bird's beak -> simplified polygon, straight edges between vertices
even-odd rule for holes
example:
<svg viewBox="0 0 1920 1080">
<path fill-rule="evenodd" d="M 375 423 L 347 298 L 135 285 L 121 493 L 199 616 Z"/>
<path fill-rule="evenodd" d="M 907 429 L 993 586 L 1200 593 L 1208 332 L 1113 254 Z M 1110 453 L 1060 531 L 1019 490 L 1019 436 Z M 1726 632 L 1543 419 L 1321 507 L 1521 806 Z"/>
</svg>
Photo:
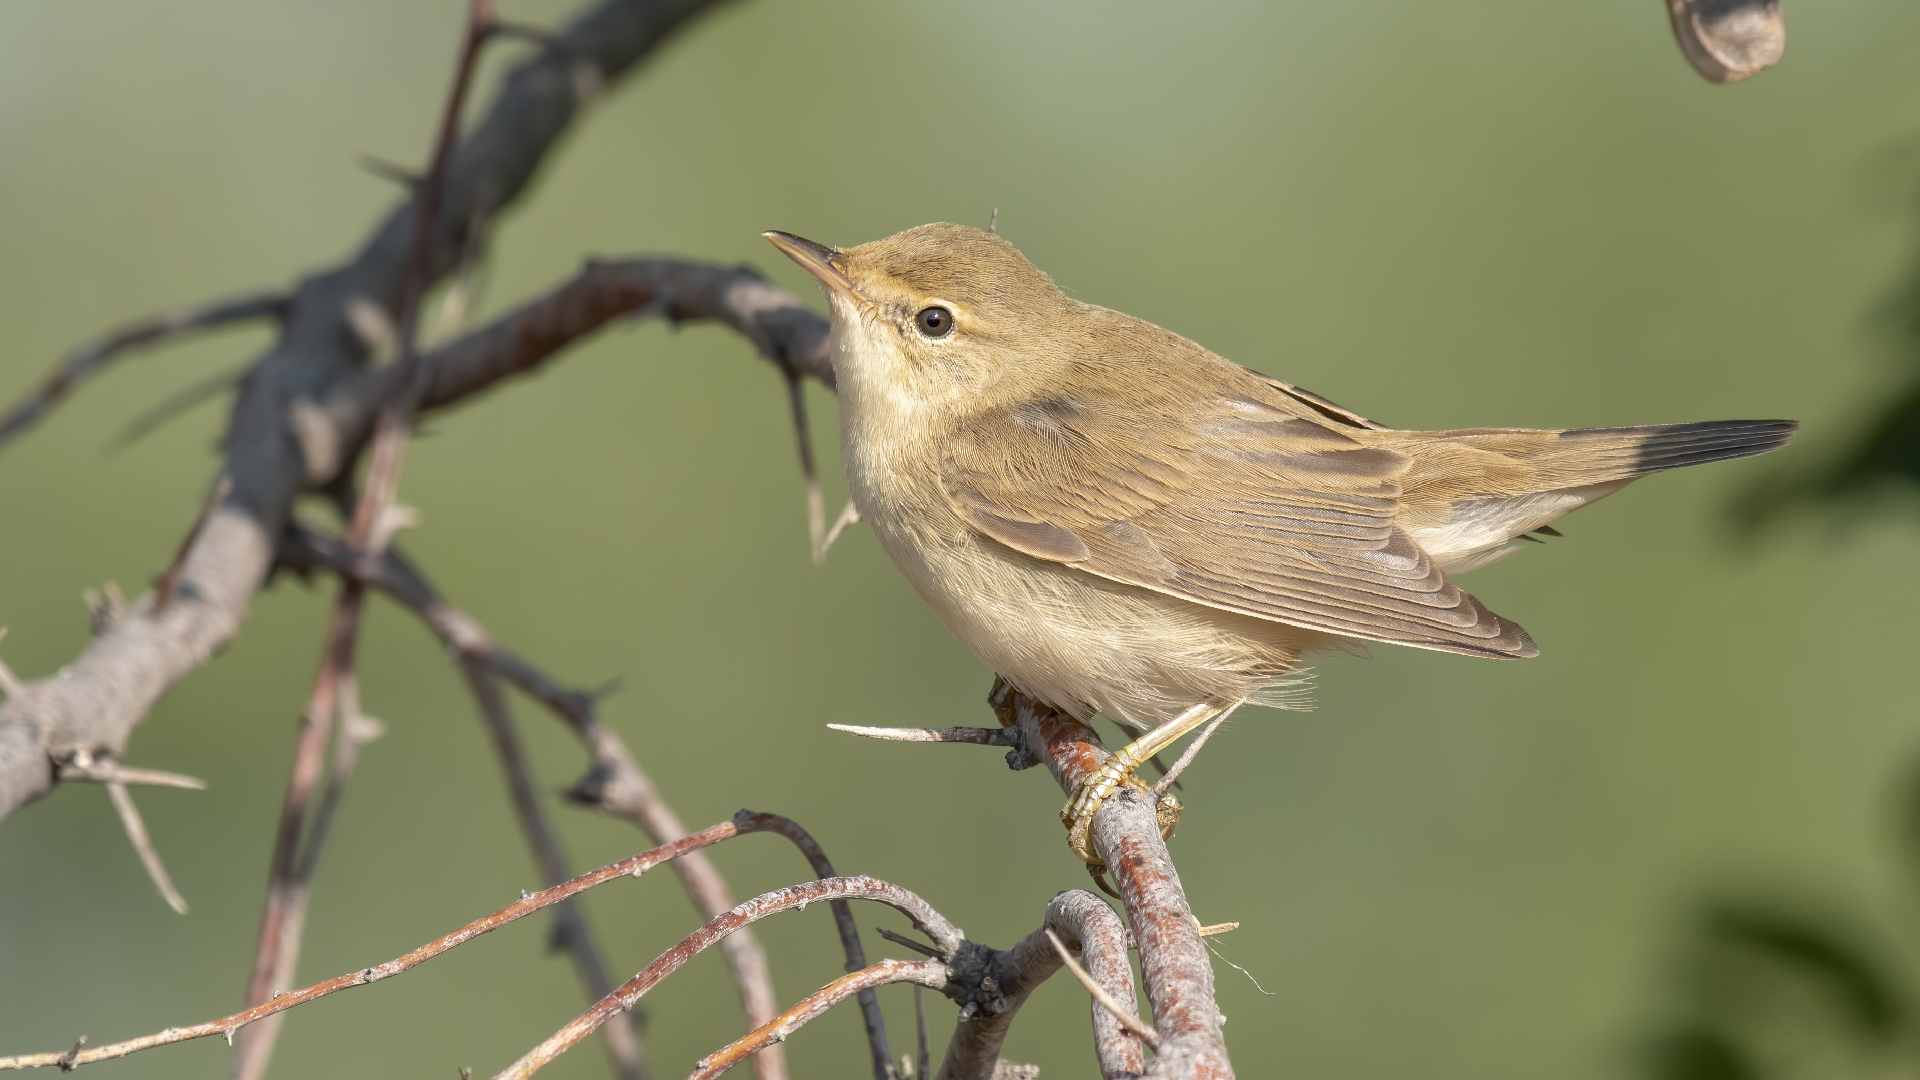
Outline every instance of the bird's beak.
<svg viewBox="0 0 1920 1080">
<path fill-rule="evenodd" d="M 762 235 L 783 253 L 818 279 L 832 292 L 837 292 L 852 298 L 859 298 L 846 274 L 847 258 L 843 252 L 786 232 L 768 231 Z"/>
</svg>

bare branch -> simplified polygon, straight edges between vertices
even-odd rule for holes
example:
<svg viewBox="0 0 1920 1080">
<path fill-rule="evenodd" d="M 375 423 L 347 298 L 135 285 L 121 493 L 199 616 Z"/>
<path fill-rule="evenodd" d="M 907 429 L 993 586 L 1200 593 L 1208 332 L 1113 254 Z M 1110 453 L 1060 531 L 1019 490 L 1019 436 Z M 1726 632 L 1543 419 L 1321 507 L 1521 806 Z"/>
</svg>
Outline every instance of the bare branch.
<svg viewBox="0 0 1920 1080">
<path fill-rule="evenodd" d="M 357 298 L 370 298 L 392 310 L 407 258 L 415 206 L 410 199 L 395 210 L 350 261 L 304 280 L 288 301 L 281 336 L 250 370 L 235 401 L 223 448 L 234 491 L 210 518 L 184 561 L 179 581 L 193 584 L 192 603 L 179 596 L 162 612 L 137 603 L 53 679 L 40 680 L 0 708 L 0 818 L 51 789 L 59 762 L 81 747 L 118 757 L 132 731 L 161 693 L 232 638 L 273 558 L 276 538 L 298 493 L 334 481 L 374 423 L 366 397 L 340 389 L 365 377 L 366 346 L 348 324 L 347 308 Z M 717 0 L 601 0 L 534 57 L 512 70 L 493 106 L 452 154 L 442 212 L 434 218 L 432 278 L 441 277 L 468 250 L 467 235 L 514 201 L 582 107 L 580 72 L 591 68 L 597 86 L 622 76 L 676 29 Z"/>
<path fill-rule="evenodd" d="M 178 913 L 184 915 L 188 913 L 188 905 L 173 884 L 151 840 L 149 833 L 125 784 L 108 780 L 104 785 L 128 838 L 150 878 L 163 899 Z"/>
<path fill-rule="evenodd" d="M 884 903 L 907 915 L 927 935 L 937 941 L 958 937 L 958 930 L 920 897 L 898 886 L 865 876 L 850 876 L 825 879 L 793 885 L 754 898 L 717 917 L 667 951 L 621 987 L 497 1074 L 493 1080 L 523 1080 L 548 1064 L 590 1034 L 615 1013 L 632 1008 L 645 993 L 700 952 L 737 929 L 774 914 L 830 899 L 866 899 Z"/>
<path fill-rule="evenodd" d="M 794 1031 L 854 994 L 871 994 L 877 986 L 903 982 L 915 983 L 918 1002 L 920 986 L 944 987 L 947 977 L 945 964 L 935 961 L 906 961 L 888 959 L 843 976 L 800 1001 L 770 1023 L 698 1062 L 687 1080 L 709 1080 L 726 1072 L 748 1056 L 787 1039 Z"/>
<path fill-rule="evenodd" d="M 1048 928 L 1044 933 L 1055 948 L 1064 966 L 1090 993 L 1097 1004 L 1108 1011 L 1121 1025 L 1151 1046 L 1158 1048 L 1160 1044 L 1159 1036 L 1150 1026 L 1141 1021 L 1132 1010 L 1124 1006 L 1109 993 L 1073 960 L 1066 946 L 1052 929 Z"/>
<path fill-rule="evenodd" d="M 959 743 L 1009 747 L 1022 745 L 1017 729 L 1003 728 L 951 727 L 947 728 L 911 728 L 879 727 L 838 724 L 827 724 L 829 729 L 863 737 L 889 741 Z"/>
<path fill-rule="evenodd" d="M 1233 713 L 1235 709 L 1229 708 L 1215 717 L 1201 730 L 1171 767 L 1165 770 L 1160 780 L 1149 788 L 1149 793 L 1157 800 L 1176 784 L 1179 777 L 1196 757 L 1199 751 L 1218 729 Z"/>
<path fill-rule="evenodd" d="M 576 877 L 564 883 L 521 898 L 518 902 L 471 922 L 386 963 L 338 976 L 276 997 L 260 1005 L 213 1021 L 181 1027 L 94 1049 L 0 1057 L 0 1071 L 50 1066 L 69 1070 L 76 1066 L 122 1057 L 143 1050 L 217 1035 L 229 1038 L 248 1025 L 333 993 L 392 977 L 479 936 L 527 916 L 595 886 L 623 877 L 637 877 L 662 864 L 744 833 L 734 822 L 724 822 L 672 843 L 665 844 Z"/>
<path fill-rule="evenodd" d="M 128 350 L 165 343 L 192 333 L 258 319 L 284 317 L 291 299 L 282 293 L 258 293 L 177 309 L 134 322 L 72 351 L 43 381 L 0 416 L 0 447 L 34 424 L 74 389 Z"/>
</svg>

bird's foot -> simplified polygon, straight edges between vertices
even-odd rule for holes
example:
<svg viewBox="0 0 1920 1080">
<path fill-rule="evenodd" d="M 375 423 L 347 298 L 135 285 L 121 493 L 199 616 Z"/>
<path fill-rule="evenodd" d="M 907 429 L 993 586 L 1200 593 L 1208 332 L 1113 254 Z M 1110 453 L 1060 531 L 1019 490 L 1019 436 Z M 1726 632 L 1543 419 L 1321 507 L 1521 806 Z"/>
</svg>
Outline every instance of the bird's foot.
<svg viewBox="0 0 1920 1080">
<path fill-rule="evenodd" d="M 1142 761 L 1131 752 L 1137 744 L 1132 744 L 1111 755 L 1098 770 L 1080 780 L 1060 814 L 1070 848 L 1087 866 L 1096 883 L 1110 895 L 1118 895 L 1105 880 L 1106 865 L 1091 848 L 1090 831 L 1094 816 L 1105 801 L 1125 786 L 1152 797 L 1152 791 L 1134 776 Z M 1155 816 L 1163 839 L 1171 838 L 1177 826 L 1182 808 L 1180 801 L 1169 791 L 1156 797 Z"/>
</svg>

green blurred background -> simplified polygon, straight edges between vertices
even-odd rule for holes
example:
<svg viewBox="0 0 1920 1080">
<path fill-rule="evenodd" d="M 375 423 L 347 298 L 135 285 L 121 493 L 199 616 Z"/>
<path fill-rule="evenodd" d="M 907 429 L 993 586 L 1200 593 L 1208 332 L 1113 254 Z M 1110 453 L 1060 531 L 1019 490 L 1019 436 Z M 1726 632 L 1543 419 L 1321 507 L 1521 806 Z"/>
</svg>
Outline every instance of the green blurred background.
<svg viewBox="0 0 1920 1080">
<path fill-rule="evenodd" d="M 1746 85 L 1709 87 L 1681 63 L 1658 3 L 1155 3 L 751 2 L 700 20 L 586 120 L 496 234 L 483 309 L 514 304 L 596 255 L 663 253 L 755 264 L 811 300 L 817 290 L 757 237 L 767 227 L 852 244 L 930 220 L 988 220 L 1077 297 L 1138 314 L 1398 427 L 1573 426 L 1792 415 L 1807 427 L 1783 455 L 1659 477 L 1562 524 L 1569 537 L 1472 577 L 1473 590 L 1540 640 L 1540 659 L 1508 665 L 1387 647 L 1321 668 L 1316 712 L 1244 712 L 1189 772 L 1188 813 L 1173 848 L 1201 919 L 1242 922 L 1219 946 L 1269 991 L 1221 964 L 1220 995 L 1240 1076 L 1505 1080 L 1631 1076 L 1647 1032 L 1677 1007 L 1672 957 L 1702 896 L 1766 888 L 1835 907 L 1892 896 L 1906 872 L 1886 858 L 1892 791 L 1919 745 L 1914 504 L 1802 513 L 1753 543 L 1728 523 L 1735 495 L 1843 443 L 1894 371 L 1882 309 L 1910 261 L 1920 158 L 1920 7 L 1907 0 L 1790 3 L 1787 61 Z M 885 876 L 925 895 L 978 939 L 1004 947 L 1036 925 L 1051 895 L 1087 881 L 1062 844 L 1052 783 L 975 748 L 863 744 L 823 724 L 982 724 L 990 676 L 949 638 L 859 529 L 813 568 L 779 379 L 729 332 L 650 325 L 606 333 L 531 380 L 434 422 L 411 454 L 402 494 L 426 519 L 404 542 L 449 594 L 508 644 L 577 686 L 624 680 L 603 708 L 693 827 L 746 807 L 790 814 L 815 831 L 842 871 Z M 66 349 L 131 315 L 283 282 L 349 252 L 396 197 L 353 159 L 420 160 L 449 70 L 462 4 L 6 1 L 0 4 L 0 396 L 23 391 Z M 261 596 L 239 641 L 166 697 L 130 745 L 129 762 L 206 776 L 211 791 L 143 793 L 149 825 L 193 911 L 181 919 L 156 899 L 97 787 L 70 785 L 0 825 L 0 1054 L 115 1040 L 239 1007 L 296 713 L 310 684 L 328 592 L 286 582 Z M 362 653 L 366 706 L 392 729 L 366 752 L 317 879 L 301 982 L 383 961 L 538 884 L 468 697 L 433 642 L 408 616 L 377 604 Z M 87 639 L 80 589 L 114 579 L 134 591 L 165 562 L 213 471 L 224 406 L 203 405 L 129 450 L 109 452 L 114 432 L 172 390 L 245 361 L 267 338 L 253 328 L 130 360 L 0 456 L 0 613 L 7 663 L 31 678 L 55 672 Z M 400 979 L 299 1009 L 284 1028 L 275 1077 L 489 1075 L 582 1007 L 572 970 L 530 922 L 480 940 Z M 654 1075 L 672 1078 L 738 1031 L 737 1001 L 714 954 L 646 1000 Z M 630 973 L 697 922 L 669 875 L 597 889 L 588 907 L 617 970 Z M 1084 992 L 1059 978 L 1035 994 L 1006 1049 L 1054 1078 L 1091 1075 Z M 826 910 L 819 909 L 762 924 L 783 999 L 796 999 L 840 970 Z M 793 1039 L 797 1076 L 861 1075 L 857 1017 L 842 1010 Z M 741 897 L 794 880 L 805 866 L 772 838 L 751 838 L 716 854 Z M 102 1076 L 219 1076 L 228 1052 L 216 1039 L 96 1067 Z M 637 851 L 632 829 L 555 807 L 580 868 Z M 582 759 L 545 715 L 516 706 L 547 791 L 573 781 Z M 508 18 L 553 23 L 571 2 L 503 0 Z M 831 396 L 813 390 L 835 509 Z M 885 992 L 897 1050 L 911 1038 L 909 995 Z M 604 1076 L 599 1048 L 581 1047 L 553 1075 Z"/>
</svg>

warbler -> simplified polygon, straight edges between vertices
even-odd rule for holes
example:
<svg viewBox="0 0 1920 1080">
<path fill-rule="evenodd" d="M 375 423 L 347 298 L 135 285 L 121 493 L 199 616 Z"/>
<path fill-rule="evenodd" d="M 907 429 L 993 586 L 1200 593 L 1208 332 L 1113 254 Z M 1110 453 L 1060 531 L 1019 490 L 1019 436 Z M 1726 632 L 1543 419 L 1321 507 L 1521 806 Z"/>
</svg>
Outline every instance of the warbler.
<svg viewBox="0 0 1920 1080">
<path fill-rule="evenodd" d="M 894 563 L 966 648 L 1020 690 L 1084 721 L 1099 712 L 1131 732 L 1146 732 L 1078 790 L 1063 814 L 1075 852 L 1092 863 L 1085 832 L 1098 803 L 1155 752 L 1241 702 L 1289 705 L 1302 658 L 1377 641 L 1483 657 L 1526 658 L 1539 651 L 1528 633 L 1456 586 L 1455 577 L 1505 558 L 1558 518 L 1653 472 L 1768 452 L 1787 443 L 1796 422 L 1745 420 L 1612 428 L 1409 431 L 1388 428 L 1299 387 L 1237 365 L 1158 325 L 1069 297 L 1004 238 L 975 228 L 938 222 L 842 251 L 780 231 L 763 235 L 823 284 L 830 307 L 842 455 L 853 504 Z"/>
</svg>

